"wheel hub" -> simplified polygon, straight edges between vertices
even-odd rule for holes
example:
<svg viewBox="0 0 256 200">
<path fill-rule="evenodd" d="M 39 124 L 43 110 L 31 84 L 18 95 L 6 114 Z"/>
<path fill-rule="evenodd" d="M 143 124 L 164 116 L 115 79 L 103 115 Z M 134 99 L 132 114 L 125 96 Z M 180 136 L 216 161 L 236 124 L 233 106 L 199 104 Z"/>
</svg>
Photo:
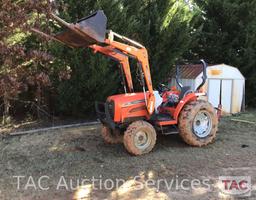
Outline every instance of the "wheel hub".
<svg viewBox="0 0 256 200">
<path fill-rule="evenodd" d="M 194 119 L 193 126 L 193 130 L 194 134 L 201 138 L 207 137 L 210 133 L 212 128 L 212 120 L 208 112 L 204 111 L 200 111 L 195 117 Z"/>
<path fill-rule="evenodd" d="M 134 141 L 135 139 L 134 143 L 135 141 L 135 146 L 140 149 L 144 149 L 148 147 L 147 146 L 150 144 L 150 140 L 146 132 L 142 131 L 140 131 L 136 133 L 135 136 Z"/>
</svg>

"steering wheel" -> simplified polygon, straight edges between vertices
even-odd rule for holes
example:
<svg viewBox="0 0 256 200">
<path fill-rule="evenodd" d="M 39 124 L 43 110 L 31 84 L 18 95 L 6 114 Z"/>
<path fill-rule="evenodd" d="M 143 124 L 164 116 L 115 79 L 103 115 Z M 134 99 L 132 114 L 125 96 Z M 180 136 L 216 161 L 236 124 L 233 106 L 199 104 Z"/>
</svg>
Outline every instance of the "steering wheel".
<svg viewBox="0 0 256 200">
<path fill-rule="evenodd" d="M 171 90 L 169 89 L 171 88 L 167 88 L 169 87 L 164 84 L 160 84 L 159 83 L 158 88 L 159 93 L 163 93 L 163 92 Z"/>
</svg>

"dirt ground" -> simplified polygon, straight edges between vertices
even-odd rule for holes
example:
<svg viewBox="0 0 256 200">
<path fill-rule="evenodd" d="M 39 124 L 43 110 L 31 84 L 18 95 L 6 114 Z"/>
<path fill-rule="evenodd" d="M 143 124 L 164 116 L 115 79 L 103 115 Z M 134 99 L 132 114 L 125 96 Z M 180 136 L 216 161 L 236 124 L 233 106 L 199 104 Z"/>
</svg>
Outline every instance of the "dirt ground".
<svg viewBox="0 0 256 200">
<path fill-rule="evenodd" d="M 217 138 L 215 143 L 203 148 L 194 148 L 185 144 L 178 135 L 159 136 L 156 146 L 152 153 L 144 156 L 136 157 L 129 155 L 125 150 L 122 144 L 118 145 L 108 145 L 104 143 L 100 135 L 100 127 L 96 126 L 76 128 L 16 136 L 3 135 L 0 139 L 0 199 L 7 200 L 22 199 L 26 200 L 39 199 L 47 200 L 60 199 L 82 199 L 86 200 L 97 199 L 125 200 L 138 199 L 144 200 L 163 199 L 169 200 L 198 199 L 236 199 L 236 196 L 225 194 L 220 191 L 219 176 L 251 176 L 252 190 L 251 196 L 245 199 L 256 199 L 256 125 L 252 123 L 231 121 L 232 117 L 222 119 L 219 129 Z M 256 122 L 256 111 L 236 117 Z M 195 180 L 200 183 L 192 187 L 191 182 Z"/>
</svg>

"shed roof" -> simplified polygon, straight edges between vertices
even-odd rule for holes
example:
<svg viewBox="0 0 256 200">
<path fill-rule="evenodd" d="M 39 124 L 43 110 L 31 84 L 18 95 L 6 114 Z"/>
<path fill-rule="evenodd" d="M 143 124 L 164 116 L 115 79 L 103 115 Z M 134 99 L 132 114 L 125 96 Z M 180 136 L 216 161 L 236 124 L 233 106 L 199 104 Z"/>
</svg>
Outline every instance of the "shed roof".
<svg viewBox="0 0 256 200">
<path fill-rule="evenodd" d="M 200 64 L 191 64 L 187 65 L 181 65 L 180 68 L 180 75 L 182 79 L 195 79 L 200 75 L 203 70 L 203 66 Z M 176 75 L 176 70 L 174 66 L 171 71 L 169 76 L 170 78 L 174 78 Z"/>
<path fill-rule="evenodd" d="M 220 64 L 214 65 L 210 64 L 212 65 L 208 65 L 207 72 L 207 74 L 208 78 L 225 79 L 245 79 L 244 77 L 238 69 L 234 67 L 224 64 Z M 201 64 L 195 64 L 197 65 L 191 64 L 189 65 L 181 65 L 180 67 L 181 79 L 195 79 L 202 76 L 202 74 L 203 68 Z M 169 75 L 169 77 L 170 79 L 175 78 L 176 73 L 176 69 L 174 68 L 173 67 Z M 217 70 L 221 72 L 217 75 L 218 74 L 212 74 L 211 71 L 213 70 Z"/>
</svg>

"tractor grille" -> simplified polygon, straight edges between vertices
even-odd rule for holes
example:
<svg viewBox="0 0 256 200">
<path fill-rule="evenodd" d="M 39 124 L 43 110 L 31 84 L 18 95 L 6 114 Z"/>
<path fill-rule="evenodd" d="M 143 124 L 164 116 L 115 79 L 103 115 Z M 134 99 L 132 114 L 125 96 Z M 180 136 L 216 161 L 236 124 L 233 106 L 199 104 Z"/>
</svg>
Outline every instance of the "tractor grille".
<svg viewBox="0 0 256 200">
<path fill-rule="evenodd" d="M 115 109 L 114 101 L 111 101 L 107 103 L 108 108 L 109 112 L 110 115 L 113 120 L 114 118 L 114 110 L 115 112 L 114 107 Z"/>
</svg>

